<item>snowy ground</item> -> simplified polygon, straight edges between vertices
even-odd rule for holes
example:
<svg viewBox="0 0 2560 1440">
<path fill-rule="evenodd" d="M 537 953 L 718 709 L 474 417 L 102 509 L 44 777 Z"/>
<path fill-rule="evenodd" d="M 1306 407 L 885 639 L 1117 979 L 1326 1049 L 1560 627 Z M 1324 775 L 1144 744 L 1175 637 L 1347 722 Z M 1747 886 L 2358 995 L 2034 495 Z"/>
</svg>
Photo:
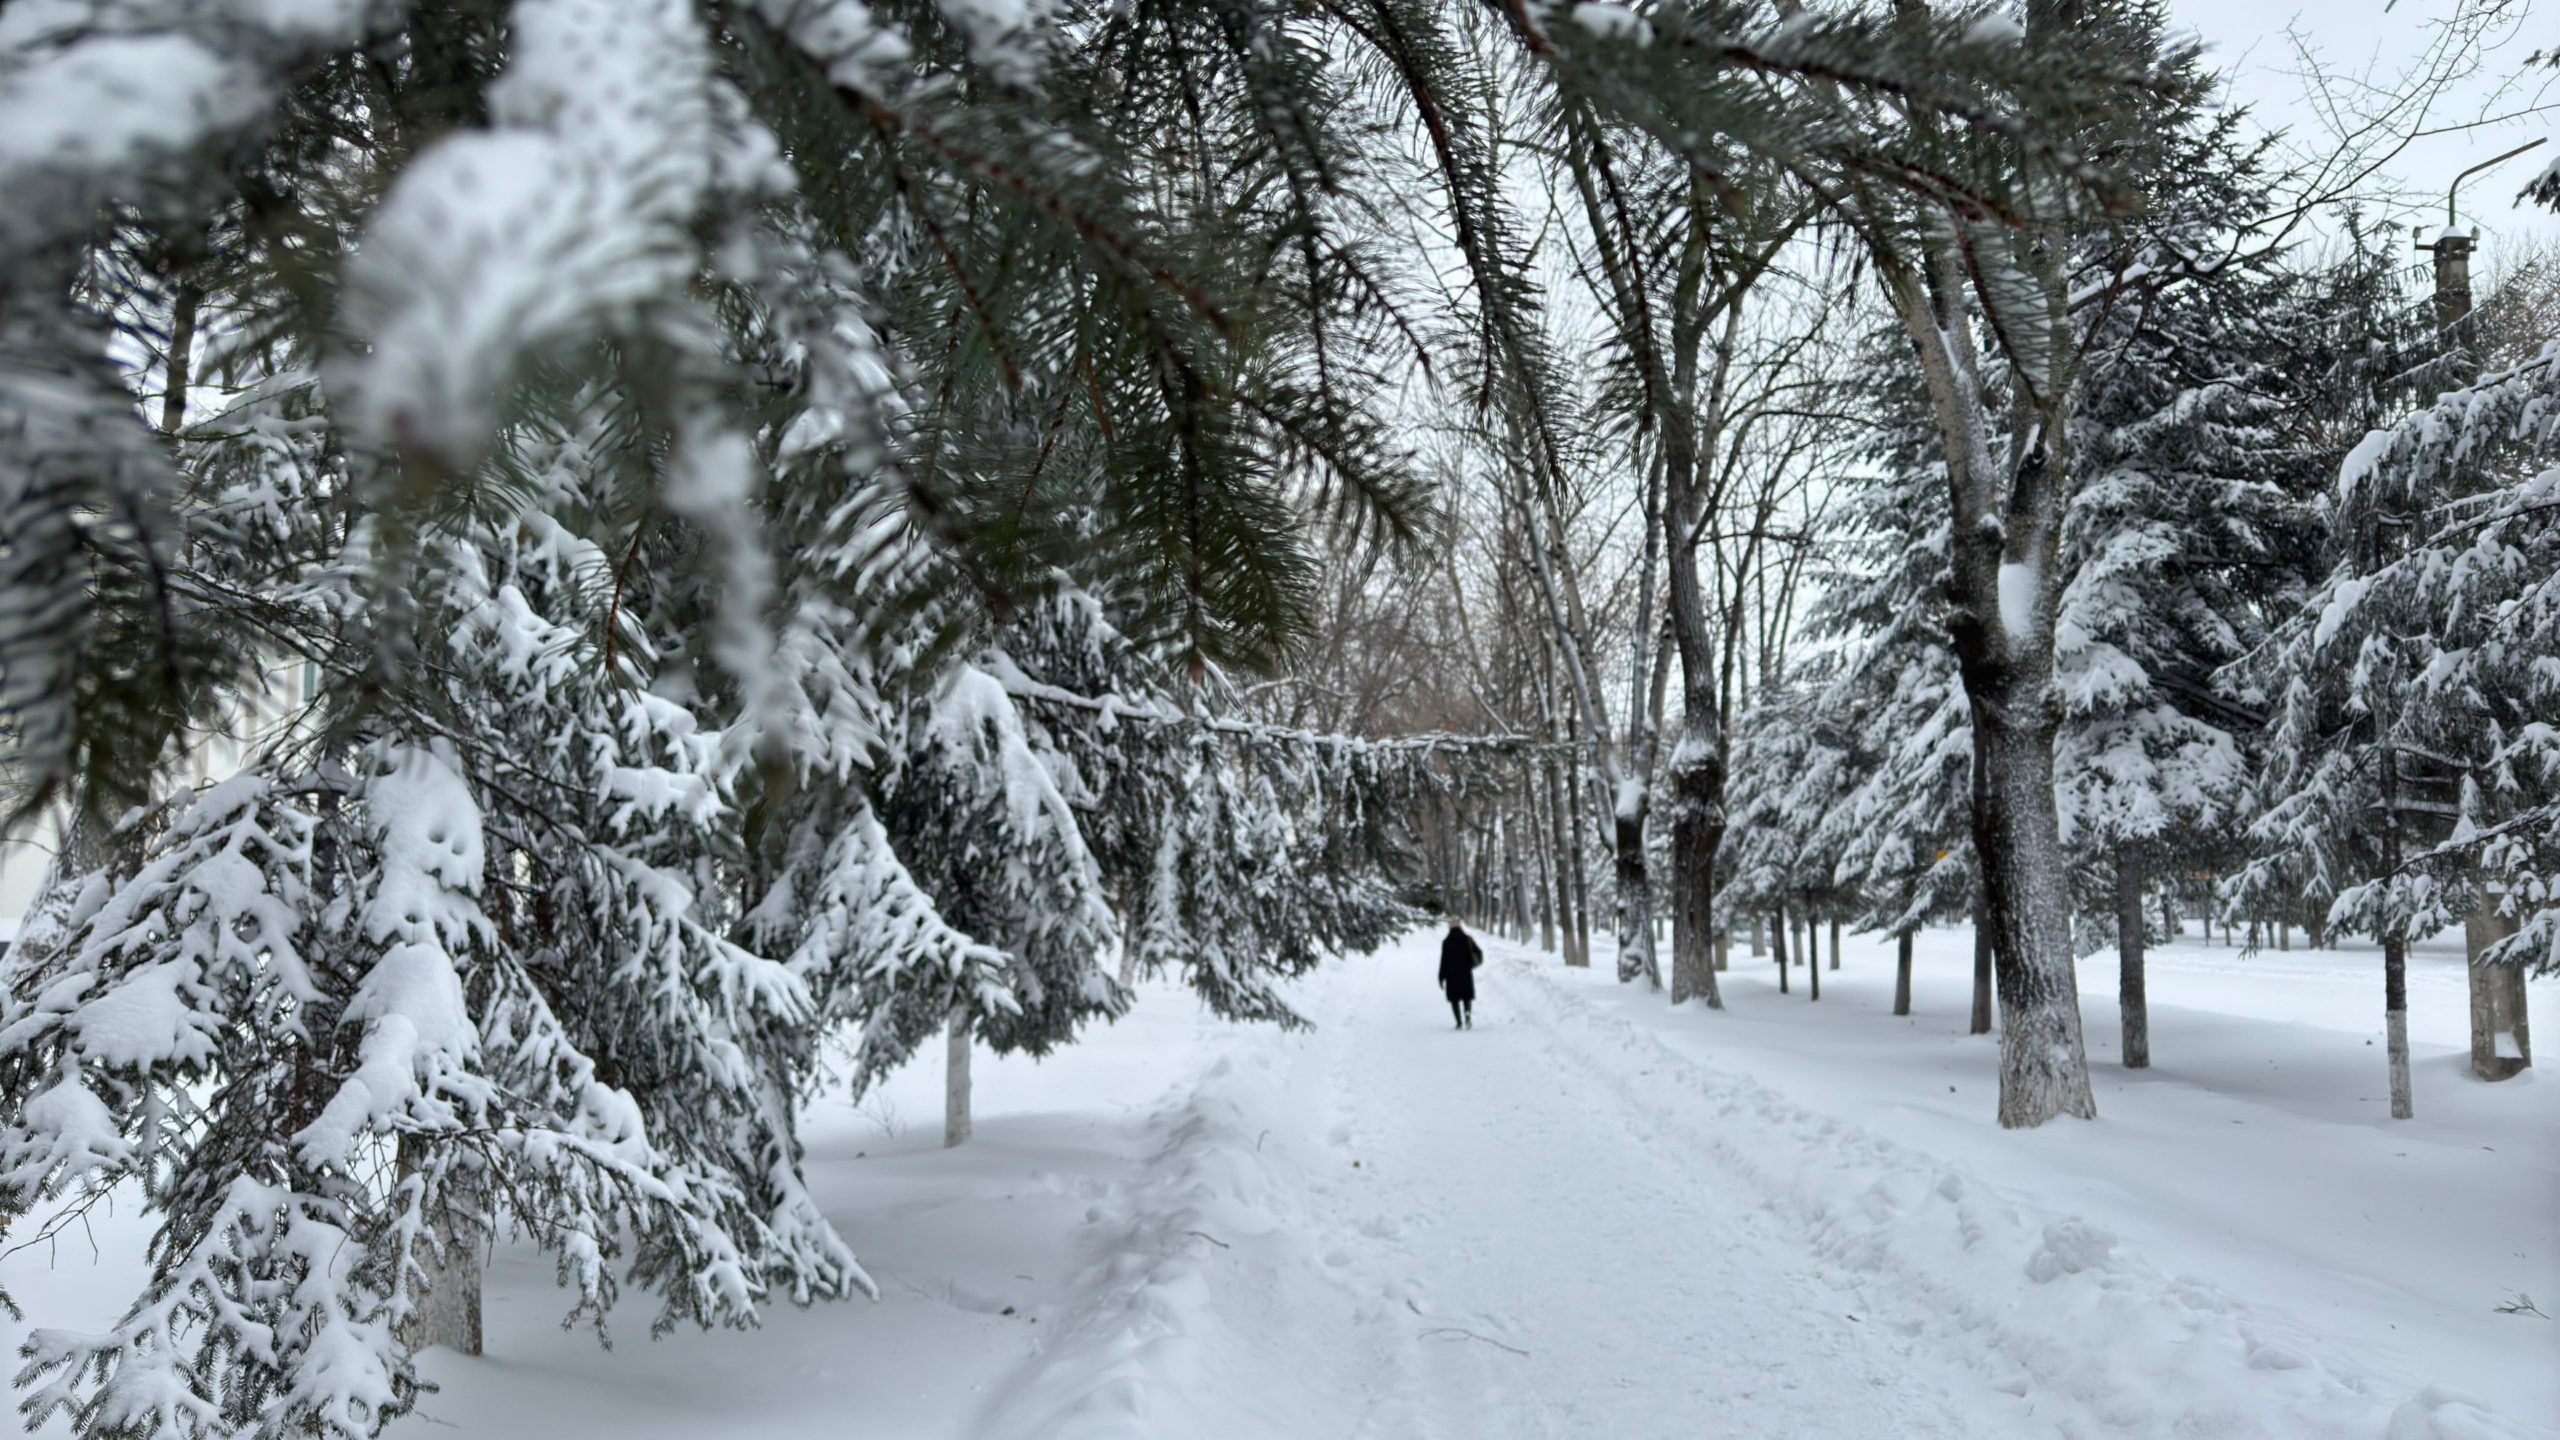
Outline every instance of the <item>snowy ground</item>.
<svg viewBox="0 0 2560 1440">
<path fill-rule="evenodd" d="M 486 1437 L 1168 1437 L 1438 1437 L 2305 1436 L 2418 1440 L 2560 1434 L 2560 1322 L 2494 1310 L 2521 1291 L 2560 1315 L 2560 1088 L 2532 1074 L 2492 1087 L 2466 1077 L 2459 963 L 2424 955 L 2412 979 L 2418 1120 L 2384 1119 L 2378 966 L 2371 956 L 2174 947 L 2153 959 L 2153 1071 L 2115 1068 L 2112 964 L 2085 967 L 2102 1120 L 2012 1136 L 1991 1124 L 1991 1040 L 1963 1036 L 1969 946 L 1950 933 L 1923 938 L 1915 1017 L 1889 1017 L 1890 956 L 1857 940 L 1818 1004 L 1776 994 L 1774 966 L 1736 954 L 1725 1015 L 1671 1010 L 1642 990 L 1492 942 L 1476 1032 L 1454 1035 L 1431 987 L 1433 936 L 1329 967 L 1301 996 L 1318 1029 L 1296 1036 L 1207 1022 L 1185 995 L 1152 990 L 1131 1019 L 1044 1063 L 979 1060 L 979 1138 L 956 1153 L 939 1149 L 938 1074 L 919 1065 L 862 1108 L 825 1104 L 810 1117 L 812 1180 L 883 1285 L 882 1301 L 775 1313 L 762 1333 L 647 1337 L 648 1310 L 626 1305 L 611 1353 L 555 1325 L 564 1303 L 536 1255 L 502 1252 L 491 1287 L 489 1358 L 429 1357 L 440 1391 L 405 1429 Z M 129 1215 L 99 1221 L 93 1249 L 0 1259 L 0 1276 L 43 1324 L 102 1323 L 130 1291 L 141 1235 Z M 2533 989 L 2544 1036 L 2560 1035 L 2559 985 Z"/>
</svg>

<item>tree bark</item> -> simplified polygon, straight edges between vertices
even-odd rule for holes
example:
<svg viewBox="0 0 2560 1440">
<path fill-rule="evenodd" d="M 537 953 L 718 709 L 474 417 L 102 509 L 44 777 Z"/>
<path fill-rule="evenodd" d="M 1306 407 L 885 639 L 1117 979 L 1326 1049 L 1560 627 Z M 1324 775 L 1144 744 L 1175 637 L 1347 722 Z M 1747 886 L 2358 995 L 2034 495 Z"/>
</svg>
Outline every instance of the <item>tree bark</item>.
<svg viewBox="0 0 2560 1440">
<path fill-rule="evenodd" d="M 1790 994 L 1788 942 L 1789 922 L 1785 905 L 1782 900 L 1776 904 L 1773 913 L 1772 936 L 1775 961 L 1778 971 L 1780 994 Z"/>
<path fill-rule="evenodd" d="M 416 1291 L 410 1315 L 399 1328 L 399 1341 L 412 1352 L 441 1346 L 472 1357 L 484 1354 L 483 1282 L 488 1232 L 479 1189 L 449 1170 L 435 1187 L 426 1218 L 432 1236 L 420 1238 L 414 1258 Z M 396 1166 L 400 1182 L 412 1181 L 425 1169 L 423 1151 L 431 1143 L 406 1136 L 399 1141 Z"/>
<path fill-rule="evenodd" d="M 2476 1076 L 2485 1081 L 2502 1081 L 2532 1066 L 2524 969 L 2521 965 L 2485 963 L 2481 957 L 2490 948 L 2518 932 L 2518 917 L 2496 913 L 2497 896 L 2484 893 L 2465 927 L 2470 1006 L 2472 1067 Z"/>
<path fill-rule="evenodd" d="M 1915 352 L 1941 440 L 1949 494 L 1949 632 L 1971 711 L 1975 750 L 1973 831 L 1985 912 L 1995 941 L 1994 976 L 2003 1011 L 1998 1119 L 2005 1128 L 2033 1127 L 2062 1114 L 2095 1118 L 2079 1016 L 2053 773 L 2053 742 L 2061 717 L 2052 686 L 2062 524 L 2073 331 L 2063 272 L 2069 241 L 2056 221 L 2012 235 L 2009 263 L 2033 279 L 2044 311 L 2012 306 L 2008 323 L 2037 327 L 2045 344 L 2040 373 L 2011 358 L 2006 444 L 1996 448 L 1967 295 L 1980 293 L 1983 271 L 1950 240 L 1924 242 L 1923 269 L 1894 264 L 1880 271 Z M 2030 29 L 2073 24 L 2070 15 L 2029 9 Z"/>
<path fill-rule="evenodd" d="M 1830 952 L 1829 957 L 1830 968 L 1835 971 L 1841 968 L 1842 923 L 1835 915 L 1829 921 Z"/>
<path fill-rule="evenodd" d="M 1764 936 L 1764 918 L 1757 910 L 1750 915 L 1749 944 L 1749 955 L 1754 958 L 1763 958 L 1766 954 L 1766 944 Z"/>
<path fill-rule="evenodd" d="M 2119 994 L 2122 1023 L 2123 1065 L 2129 1069 L 2145 1068 L 2149 1065 L 2147 1007 L 2144 965 L 2145 922 L 2143 900 L 2144 881 L 2142 852 L 2137 844 L 2128 841 L 2117 846 L 2115 868 L 2117 935 L 2120 961 Z"/>
<path fill-rule="evenodd" d="M 2398 749 L 2386 729 L 2380 756 L 2382 796 L 2384 907 L 2385 918 L 2381 940 L 2385 964 L 2387 1045 L 2391 1115 L 2397 1120 L 2414 1117 L 2407 1033 L 2405 976 L 2407 935 L 2404 921 L 2397 914 L 2396 878 L 2402 866 L 2397 760 Z"/>
<path fill-rule="evenodd" d="M 947 1033 L 946 1105 L 944 1145 L 948 1148 L 955 1147 L 969 1140 L 973 1132 L 970 1067 L 974 1018 L 967 1001 L 955 1005 L 951 1013 Z"/>
<path fill-rule="evenodd" d="M 1581 853 L 1577 847 L 1569 853 L 1571 885 L 1575 906 L 1575 957 L 1571 963 L 1580 968 L 1589 968 L 1592 963 L 1592 904 L 1589 874 Z"/>
<path fill-rule="evenodd" d="M 2396 1119 L 2414 1118 L 2407 1025 L 2405 971 L 2406 937 L 2395 928 L 2387 930 L 2382 940 L 2386 990 L 2386 1034 L 2390 1113 Z"/>
<path fill-rule="evenodd" d="M 1632 780 L 1622 787 L 1615 813 L 1615 854 L 1619 912 L 1617 978 L 1623 984 L 1643 979 L 1658 989 L 1662 981 L 1655 951 L 1652 894 L 1645 850 L 1646 816 L 1650 801 Z"/>
<path fill-rule="evenodd" d="M 1896 1016 L 1908 1016 L 1911 1012 L 1911 983 L 1913 938 L 1911 932 L 1904 930 L 1897 935 L 1896 983 L 1892 1014 Z"/>
<path fill-rule="evenodd" d="M 1539 949 L 1552 953 L 1556 947 L 1556 891 L 1550 873 L 1553 857 L 1544 838 L 1547 826 L 1543 825 L 1543 785 L 1529 794 L 1528 801 L 1529 846 L 1535 857 L 1534 881 L 1537 889 L 1535 904 L 1539 930 Z"/>
<path fill-rule="evenodd" d="M 1559 766 L 1551 759 L 1545 767 L 1550 838 L 1553 849 L 1553 872 L 1560 941 L 1566 966 L 1579 969 L 1589 966 L 1586 923 L 1577 892 L 1580 874 L 1579 856 L 1572 843 L 1572 814 L 1565 802 L 1565 786 L 1560 777 Z"/>
<path fill-rule="evenodd" d="M 1703 666 L 1690 677 L 1682 737 L 1672 757 L 1673 815 L 1673 951 L 1671 1003 L 1677 1005 L 1693 997 L 1703 999 L 1709 1008 L 1723 1008 L 1716 978 L 1713 902 L 1715 859 L 1723 837 L 1722 762 L 1714 734 L 1713 699 Z"/>
<path fill-rule="evenodd" d="M 2087 1070 L 2065 896 L 2068 891 L 2053 788 L 2051 719 L 2038 694 L 2029 723 L 2013 727 L 1997 706 L 1976 705 L 1975 725 L 1987 737 L 1988 785 L 1994 803 L 1976 815 L 1974 827 L 1995 934 L 1995 978 L 2001 1006 L 2001 1091 L 1998 1120 L 2006 1128 L 2034 1127 L 2062 1114 L 2093 1120 L 2096 1112 Z"/>
<path fill-rule="evenodd" d="M 1972 999 L 1969 1034 L 1986 1034 L 1992 1032 L 1992 985 L 1996 942 L 1987 918 L 1977 909 L 1973 924 L 1974 956 Z"/>
<path fill-rule="evenodd" d="M 1821 982 L 1822 966 L 1819 951 L 1819 934 L 1817 924 L 1809 913 L 1805 922 L 1805 934 L 1807 950 L 1806 967 L 1808 971 L 1809 989 L 1809 1000 L 1818 1001 L 1821 997 Z"/>
</svg>

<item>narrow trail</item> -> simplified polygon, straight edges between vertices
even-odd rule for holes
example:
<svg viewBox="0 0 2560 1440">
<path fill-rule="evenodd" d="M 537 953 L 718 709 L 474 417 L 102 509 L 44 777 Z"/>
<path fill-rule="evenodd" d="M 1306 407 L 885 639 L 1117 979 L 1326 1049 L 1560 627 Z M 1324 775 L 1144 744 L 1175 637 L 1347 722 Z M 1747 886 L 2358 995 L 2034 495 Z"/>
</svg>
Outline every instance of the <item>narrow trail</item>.
<svg viewBox="0 0 2560 1440">
<path fill-rule="evenodd" d="M 1405 1379 L 1416 1414 L 1445 1417 L 1434 1433 L 1487 1437 L 1822 1436 L 1993 1437 L 2054 1432 L 1997 1418 L 2021 1406 L 1872 1318 L 1854 1285 L 1824 1271 L 1793 1227 L 1707 1153 L 1650 1130 L 1582 1050 L 1589 1038 L 1560 1031 L 1531 987 L 1498 953 L 1481 974 L 1476 1029 L 1456 1033 L 1428 990 L 1430 967 L 1411 941 L 1341 967 L 1317 999 L 1318 1034 L 1301 1063 L 1330 1079 L 1334 1117 L 1327 1141 L 1362 1162 L 1327 1198 L 1344 1226 L 1373 1240 L 1362 1269 L 1405 1272 L 1423 1362 Z"/>
</svg>

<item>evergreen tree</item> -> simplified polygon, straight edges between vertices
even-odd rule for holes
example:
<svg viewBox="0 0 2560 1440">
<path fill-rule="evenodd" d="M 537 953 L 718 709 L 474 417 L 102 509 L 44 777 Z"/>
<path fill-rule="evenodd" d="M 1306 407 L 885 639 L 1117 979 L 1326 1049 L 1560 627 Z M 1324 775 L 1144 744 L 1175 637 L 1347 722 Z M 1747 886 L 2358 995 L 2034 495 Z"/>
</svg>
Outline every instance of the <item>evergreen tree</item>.
<svg viewBox="0 0 2560 1440">
<path fill-rule="evenodd" d="M 1113 878 L 1081 831 L 1092 802 L 1017 692 L 1063 666 L 1030 616 L 1069 602 L 1110 610 L 1122 692 L 1151 669 L 1200 679 L 1279 655 L 1305 610 L 1300 515 L 1327 513 L 1388 541 L 1412 533 L 1420 501 L 1370 413 L 1359 247 L 1321 215 L 1319 132 L 1259 144 L 1332 95 L 1286 36 L 1196 13 L 1049 31 L 956 12 L 523 1 L 391 14 L 273 6 L 253 18 L 117 7 L 21 24 L 0 61 L 12 105 L 124 121 L 145 92 L 169 109 L 130 147 L 74 145 L 58 127 L 7 126 L 0 182 L 48 202 L 3 221 L 0 680 L 20 814 L 68 799 L 80 818 L 0 1000 L 0 1210 L 24 1215 L 132 1180 L 161 1224 L 146 1290 L 104 1335 L 40 1331 L 24 1398 L 34 1419 L 67 1407 L 84 1433 L 371 1435 L 414 1401 L 413 1347 L 476 1340 L 441 1329 L 486 1237 L 515 1229 L 556 1252 L 574 1316 L 599 1321 L 625 1281 L 660 1293 L 661 1322 L 749 1323 L 765 1301 L 842 1296 L 870 1283 L 802 1188 L 794 1119 L 833 1028 L 857 1027 L 860 1084 L 961 1008 L 993 1043 L 1040 1050 L 1126 1001 L 1099 963 L 1118 941 Z M 1278 783 L 1213 748 L 1198 783 L 1241 798 L 1190 820 L 1191 847 L 1254 852 L 1259 927 L 1178 958 L 1228 1013 L 1274 1014 L 1270 976 L 1390 922 L 1363 831 L 1290 830 Z M 201 792 L 176 779 L 204 718 L 228 709 L 256 722 L 237 769 Z M 175 452 L 148 429 L 106 355 L 125 343 L 156 355 Z M 1111 95 L 1033 82 L 1075 49 L 1149 78 Z M 1406 763 L 1291 759 L 1328 807 Z M 1184 148 L 1127 149 L 1174 113 L 1217 128 Z M 1176 902 L 1231 907 L 1228 871 L 1194 866 Z M 1223 167 L 1205 194 L 1172 183 L 1193 152 Z M 222 316 L 212 340 L 176 340 L 179 313 Z M 1058 691 L 1109 721 L 1123 695 Z M 1168 27 L 1200 65 L 1155 64 Z M 1337 867 L 1298 894 L 1301 856 Z M 1237 211 L 1230 192 L 1295 196 Z"/>
<path fill-rule="evenodd" d="M 2316 537 L 2299 501 L 2317 472 L 2317 455 L 2293 423 L 2293 281 L 2259 223 L 2272 207 L 2260 153 L 2239 141 L 2240 114 L 2188 117 L 2140 221 L 2090 247 L 2082 263 L 2099 276 L 2153 270 L 2167 278 L 2127 287 L 2081 340 L 2086 368 L 2072 420 L 2072 489 L 2061 536 L 2062 590 L 2056 624 L 2056 679 L 2064 710 L 2055 759 L 2063 834 L 2077 856 L 2083 913 L 2111 916 L 2119 959 L 2124 1064 L 2145 1067 L 2150 1053 L 2142 957 L 2149 920 L 2147 865 L 2167 853 L 2194 869 L 2233 852 L 2258 716 L 2216 692 L 2211 678 L 2297 605 L 2316 556 Z"/>
<path fill-rule="evenodd" d="M 2547 342 L 2530 357 L 2447 392 L 2359 442 L 2340 466 L 2329 522 L 2330 568 L 2299 610 L 2233 670 L 2236 693 L 2270 712 L 2268 776 L 2250 834 L 2257 852 L 2236 888 L 2302 886 L 2329 900 L 2328 926 L 2374 937 L 2383 947 L 2392 1108 L 2396 1119 L 2411 1115 L 2404 962 L 2408 943 L 2485 904 L 2518 921 L 2518 932 L 2491 948 L 2491 962 L 2551 968 L 2560 934 L 2551 846 L 2560 760 L 2547 722 L 2560 617 L 2552 496 L 2560 481 L 2560 352 Z"/>
</svg>

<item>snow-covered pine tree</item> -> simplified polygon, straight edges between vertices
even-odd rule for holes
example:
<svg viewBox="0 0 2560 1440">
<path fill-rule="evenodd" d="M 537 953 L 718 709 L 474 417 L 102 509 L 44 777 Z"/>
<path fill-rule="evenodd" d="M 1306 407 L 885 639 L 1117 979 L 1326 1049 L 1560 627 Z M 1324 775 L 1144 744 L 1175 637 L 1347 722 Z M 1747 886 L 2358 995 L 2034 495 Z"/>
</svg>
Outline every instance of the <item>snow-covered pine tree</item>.
<svg viewBox="0 0 2560 1440">
<path fill-rule="evenodd" d="M 1135 113 L 1190 114 L 1204 85 L 1229 133 L 1297 122 L 1242 95 L 1322 102 L 1325 87 L 1283 35 L 1191 14 L 1161 17 L 1203 64 L 1120 94 L 1116 114 L 1028 83 L 1048 53 L 1081 43 L 1139 73 L 1165 34 L 1045 32 L 966 12 L 523 1 L 388 15 L 363 7 L 15 14 L 0 40 L 8 112 L 142 123 L 134 145 L 91 147 L 57 124 L 0 126 L 0 183 L 46 202 L 0 219 L 0 512 L 7 516 L 0 682 L 21 806 L 67 798 L 82 815 L 34 934 L 11 950 L 0 1016 L 0 1211 L 36 1215 L 131 1180 L 162 1224 L 146 1291 L 104 1335 L 41 1331 L 25 1401 L 93 1433 L 372 1435 L 414 1398 L 409 1349 L 439 1339 L 485 1242 L 513 1228 L 556 1250 L 576 1315 L 599 1321 L 625 1281 L 660 1292 L 662 1322 L 746 1323 L 775 1294 L 806 1302 L 868 1283 L 800 1187 L 793 1117 L 830 1027 L 854 1024 L 870 1071 L 912 1046 L 906 1013 L 963 997 L 1006 1036 L 1111 997 L 1085 983 L 1109 928 L 1098 902 L 1026 923 L 1019 902 L 973 914 L 1008 950 L 950 924 L 882 816 L 937 787 L 956 817 L 1003 811 L 1022 871 L 1074 898 L 1100 895 L 1062 787 L 984 664 L 1006 612 L 1080 584 L 1109 597 L 1148 663 L 1196 670 L 1272 655 L 1296 623 L 1294 517 L 1309 509 L 1406 529 L 1414 490 L 1390 468 L 1357 365 L 1314 363 L 1326 323 L 1357 349 L 1356 250 L 1303 227 L 1316 201 L 1241 215 L 1160 184 L 1166 152 L 1124 153 L 1115 136 L 1181 134 Z M 234 773 L 198 793 L 173 779 L 189 719 L 236 700 L 257 721 Z M 198 418 L 172 461 L 105 360 L 113 343 L 160 356 L 161 414 Z M 1209 263 L 1305 230 L 1295 282 Z M 1297 149 L 1228 145 L 1239 165 L 1320 167 L 1311 129 Z M 283 715 L 266 673 L 290 665 L 317 682 Z M 1258 952 L 1211 956 L 1250 994 Z M 176 314 L 221 315 L 181 347 Z"/>
<path fill-rule="evenodd" d="M 1827 678 L 1815 668 L 1762 693 L 1736 726 L 1729 787 L 1733 832 L 1722 895 L 1731 906 L 1785 913 L 1803 922 L 1848 903 L 1842 888 L 1842 849 L 1851 837 L 1846 822 L 1852 797 L 1862 783 L 1854 737 L 1825 706 Z M 1820 998 L 1819 955 L 1805 952 L 1810 998 Z"/>
<path fill-rule="evenodd" d="M 2560 739 L 2545 718 L 2559 700 L 2549 659 L 2560 643 L 2560 343 L 2546 341 L 2363 437 L 2340 465 L 2330 516 L 2331 567 L 2298 612 L 2233 670 L 2235 692 L 2271 713 L 2267 775 L 2251 834 L 2257 853 L 2234 887 L 2294 885 L 2300 866 L 2312 894 L 2330 893 L 2329 926 L 2374 937 L 2383 948 L 2391 1107 L 2396 1119 L 2413 1114 L 2406 1026 L 2406 945 L 2487 905 L 2518 923 L 2484 958 L 2548 971 L 2560 962 L 2560 860 L 2550 841 L 2560 817 Z"/>
<path fill-rule="evenodd" d="M 1946 525 L 1934 500 L 1945 484 L 1933 435 L 1903 365 L 1880 349 L 1867 366 L 1886 402 L 1879 416 L 1877 474 L 1844 489 L 1831 539 L 1823 546 L 1820 592 L 1808 616 L 1808 634 L 1826 653 L 1824 686 L 1808 703 L 1842 731 L 1846 793 L 1820 823 L 1837 834 L 1835 884 L 1854 901 L 1853 924 L 1898 937 L 1897 1013 L 1908 1013 L 1908 938 L 1925 924 L 1972 917 L 1977 889 L 1969 827 L 1973 757 L 1971 716 L 1945 629 Z M 1987 1025 L 1987 992 L 1976 1009 Z"/>
<path fill-rule="evenodd" d="M 1976 40 L 2051 59 L 2073 54 L 2101 55 L 2141 72 L 2148 82 L 2118 97 L 2118 108 L 2083 107 L 2049 138 L 2074 137 L 2075 157 L 2113 177 L 2095 190 L 2106 206 L 2047 205 L 2018 225 L 1991 222 L 1980 208 L 1931 200 L 1867 207 L 1864 237 L 1927 388 L 1948 483 L 1950 632 L 1972 710 L 1977 766 L 1975 841 L 1987 917 L 1994 927 L 2003 1018 L 1999 1115 L 2005 1126 L 2036 1126 L 2060 1114 L 2095 1115 L 2081 1033 L 2070 929 L 2070 895 L 2053 787 L 2053 747 L 2061 716 L 2053 686 L 2062 525 L 2071 490 L 2069 424 L 2082 365 L 2081 341 L 2094 316 L 2154 273 L 2121 253 L 2103 276 L 2084 276 L 2075 263 L 2087 235 L 2110 230 L 2129 197 L 2156 185 L 2173 135 L 2204 98 L 2192 48 L 2170 41 L 2159 4 L 2106 7 L 2030 7 L 2025 28 L 1989 27 Z M 1978 151 L 1973 163 L 2015 164 L 2016 152 Z M 1915 23 L 1927 10 L 1914 4 L 1896 11 Z"/>
<path fill-rule="evenodd" d="M 2056 681 L 2064 708 L 2055 765 L 2064 839 L 2074 850 L 2083 916 L 2111 918 L 2118 955 L 2123 1064 L 2139 1069 L 2150 1057 L 2143 949 L 2150 920 L 2146 868 L 2171 856 L 2185 869 L 2227 869 L 2239 846 L 2238 825 L 2258 717 L 2214 690 L 2212 675 L 2264 638 L 2270 619 L 2293 610 L 2316 562 L 2317 536 L 2300 502 L 2319 466 L 2309 441 L 2291 422 L 2295 341 L 2286 333 L 2295 284 L 2258 222 L 2273 206 L 2260 156 L 2239 138 L 2240 114 L 2190 114 L 2162 142 L 2175 152 L 2160 166 L 2144 215 L 2121 230 L 2096 236 L 2079 262 L 2095 277 L 2147 268 L 2163 278 L 2127 286 L 2081 339 L 2084 370 L 2071 422 L 2073 484 L 2061 536 L 2062 589 L 2056 623 Z"/>
</svg>

